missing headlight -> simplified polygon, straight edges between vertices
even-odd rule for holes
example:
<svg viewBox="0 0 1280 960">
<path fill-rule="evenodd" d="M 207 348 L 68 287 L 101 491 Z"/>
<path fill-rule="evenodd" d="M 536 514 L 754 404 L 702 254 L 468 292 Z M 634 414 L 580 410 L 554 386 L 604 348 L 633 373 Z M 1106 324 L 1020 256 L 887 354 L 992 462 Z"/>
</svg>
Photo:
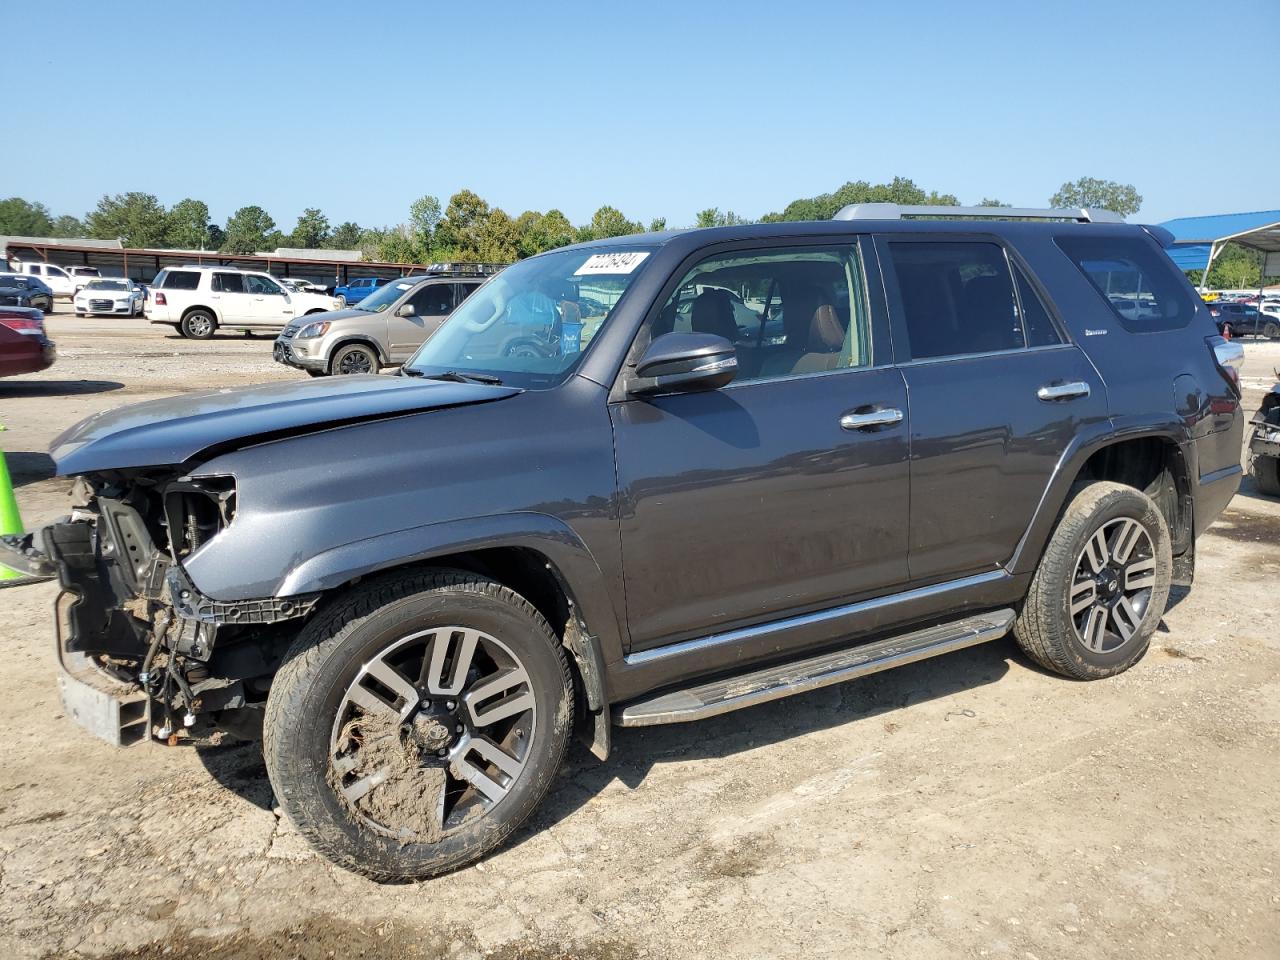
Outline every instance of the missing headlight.
<svg viewBox="0 0 1280 960">
<path fill-rule="evenodd" d="M 236 506 L 236 494 L 234 477 L 207 477 L 198 479 L 184 478 L 168 484 L 164 491 L 164 506 L 171 552 L 175 561 L 182 561 L 232 522 Z"/>
</svg>

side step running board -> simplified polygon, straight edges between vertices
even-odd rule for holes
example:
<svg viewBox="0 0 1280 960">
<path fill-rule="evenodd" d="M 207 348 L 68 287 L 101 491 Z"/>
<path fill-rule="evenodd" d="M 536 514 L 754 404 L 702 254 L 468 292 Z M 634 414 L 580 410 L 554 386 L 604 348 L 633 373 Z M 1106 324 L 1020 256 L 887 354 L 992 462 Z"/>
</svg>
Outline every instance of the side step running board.
<svg viewBox="0 0 1280 960">
<path fill-rule="evenodd" d="M 958 650 L 1002 637 L 1011 629 L 1016 614 L 1010 609 L 1002 609 L 800 661 L 792 662 L 659 695 L 615 710 L 614 721 L 623 726 L 645 726 L 698 720 L 831 685 Z"/>
</svg>

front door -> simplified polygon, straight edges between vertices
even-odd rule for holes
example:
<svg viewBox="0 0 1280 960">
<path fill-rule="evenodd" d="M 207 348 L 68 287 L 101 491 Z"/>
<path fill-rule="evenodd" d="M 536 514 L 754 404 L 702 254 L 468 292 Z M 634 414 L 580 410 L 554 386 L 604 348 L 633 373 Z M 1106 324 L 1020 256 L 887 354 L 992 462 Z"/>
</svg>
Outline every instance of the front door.
<svg viewBox="0 0 1280 960">
<path fill-rule="evenodd" d="M 414 291 L 401 305 L 390 310 L 387 322 L 391 362 L 401 363 L 408 359 L 453 309 L 454 299 L 454 284 L 448 280 L 424 284 Z M 401 317 L 402 308 L 407 305 L 413 312 Z"/>
<path fill-rule="evenodd" d="M 211 287 L 210 297 L 221 317 L 221 322 L 224 326 L 241 327 L 251 327 L 254 322 L 254 312 L 251 300 L 245 286 L 245 275 L 238 272 L 214 272 L 210 280 Z"/>
<path fill-rule="evenodd" d="M 896 237 L 877 239 L 894 325 L 894 336 L 911 403 L 911 507 L 909 564 L 913 582 L 936 582 L 994 570 L 1011 559 L 1068 444 L 1083 426 L 1107 417 L 1106 390 L 1089 360 L 1066 337 L 1028 273 L 999 241 Z"/>
<path fill-rule="evenodd" d="M 252 327 L 263 330 L 276 331 L 282 330 L 287 323 L 294 318 L 294 307 L 291 299 L 283 287 L 270 277 L 256 274 L 246 274 L 244 278 Z"/>
<path fill-rule="evenodd" d="M 713 255 L 686 272 L 649 326 L 652 337 L 673 330 L 720 334 L 739 345 L 739 379 L 720 390 L 625 400 L 610 405 L 622 506 L 621 532 L 631 649 L 639 650 L 894 590 L 907 580 L 907 395 L 901 374 L 872 345 L 887 345 L 887 331 L 868 309 L 858 246 L 851 241 L 840 245 L 775 247 Z"/>
</svg>

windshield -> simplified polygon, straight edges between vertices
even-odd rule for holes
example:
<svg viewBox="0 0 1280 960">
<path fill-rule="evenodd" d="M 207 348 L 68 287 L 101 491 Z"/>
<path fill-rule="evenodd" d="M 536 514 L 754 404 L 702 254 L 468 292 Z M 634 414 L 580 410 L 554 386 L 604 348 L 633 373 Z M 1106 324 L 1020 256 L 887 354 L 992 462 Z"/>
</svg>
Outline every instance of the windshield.
<svg viewBox="0 0 1280 960">
<path fill-rule="evenodd" d="M 430 376 L 451 372 L 499 378 L 503 383 L 532 388 L 551 387 L 561 382 L 573 371 L 591 340 L 608 319 L 622 295 L 642 269 L 653 248 L 613 247 L 604 252 L 587 249 L 547 253 L 509 267 L 466 299 L 405 366 L 406 373 Z"/>
<path fill-rule="evenodd" d="M 86 285 L 85 289 L 98 290 L 104 290 L 127 291 L 129 288 L 127 281 L 119 280 L 97 279 L 89 281 Z"/>
<path fill-rule="evenodd" d="M 354 305 L 356 309 L 372 312 L 382 312 L 392 305 L 416 285 L 414 281 L 403 280 L 405 281 L 394 281 L 378 289 Z"/>
</svg>

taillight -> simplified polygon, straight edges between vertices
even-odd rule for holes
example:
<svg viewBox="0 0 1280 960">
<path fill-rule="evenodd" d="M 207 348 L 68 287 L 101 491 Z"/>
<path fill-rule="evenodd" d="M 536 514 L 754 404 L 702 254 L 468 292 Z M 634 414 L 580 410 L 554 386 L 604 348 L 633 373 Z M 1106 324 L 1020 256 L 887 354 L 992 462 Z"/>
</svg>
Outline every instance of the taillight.
<svg viewBox="0 0 1280 960">
<path fill-rule="evenodd" d="M 1244 360 L 1244 350 L 1241 344 L 1227 340 L 1219 336 L 1205 338 L 1212 350 L 1216 364 L 1223 375 L 1239 394 L 1241 389 L 1240 382 L 1240 373 Z"/>
<path fill-rule="evenodd" d="M 167 305 L 167 301 L 165 295 L 161 292 L 157 291 L 154 295 L 154 300 L 156 305 Z"/>
<path fill-rule="evenodd" d="M 0 314 L 0 324 L 20 334 L 35 335 L 39 336 L 45 334 L 43 320 L 22 316 L 13 316 Z"/>
</svg>

